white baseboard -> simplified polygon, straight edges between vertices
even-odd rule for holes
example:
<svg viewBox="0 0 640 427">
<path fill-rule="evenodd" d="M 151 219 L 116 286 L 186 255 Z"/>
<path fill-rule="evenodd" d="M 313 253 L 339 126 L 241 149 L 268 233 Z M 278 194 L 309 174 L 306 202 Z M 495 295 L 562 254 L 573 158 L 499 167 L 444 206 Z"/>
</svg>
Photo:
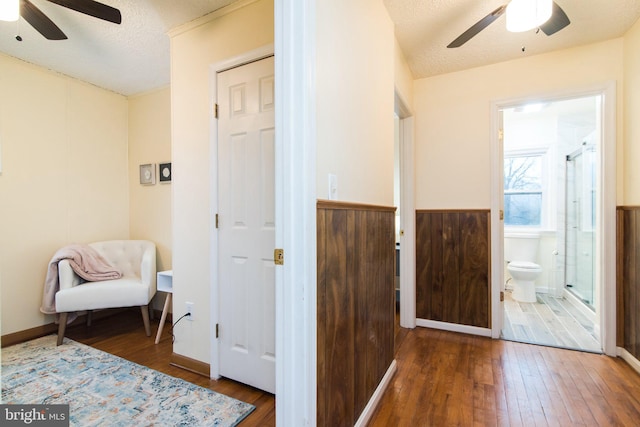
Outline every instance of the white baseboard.
<svg viewBox="0 0 640 427">
<path fill-rule="evenodd" d="M 491 337 L 492 331 L 491 329 L 465 325 L 456 324 L 444 322 L 422 319 L 416 319 L 416 325 L 422 327 L 449 331 L 469 334 L 482 336 Z"/>
<path fill-rule="evenodd" d="M 397 364 L 395 359 L 394 359 L 387 370 L 381 381 L 368 402 L 357 421 L 354 427 L 365 427 L 368 423 L 379 403 L 382 397 L 397 369 Z"/>
<path fill-rule="evenodd" d="M 617 355 L 627 362 L 634 370 L 640 374 L 640 361 L 637 359 L 630 353 L 625 349 L 621 347 L 617 347 Z"/>
</svg>

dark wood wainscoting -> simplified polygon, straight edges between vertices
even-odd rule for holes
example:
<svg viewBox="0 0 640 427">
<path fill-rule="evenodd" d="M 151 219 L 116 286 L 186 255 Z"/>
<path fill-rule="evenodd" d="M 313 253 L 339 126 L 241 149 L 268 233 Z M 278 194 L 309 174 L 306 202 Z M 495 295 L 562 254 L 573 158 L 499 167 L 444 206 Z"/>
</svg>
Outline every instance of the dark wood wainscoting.
<svg viewBox="0 0 640 427">
<path fill-rule="evenodd" d="M 640 207 L 617 207 L 617 214 L 617 311 L 617 345 L 624 348 L 636 358 L 640 360 Z"/>
<path fill-rule="evenodd" d="M 416 314 L 417 318 L 487 328 L 491 327 L 490 316 L 490 210 L 461 211 L 457 210 L 418 210 L 416 214 Z"/>
<path fill-rule="evenodd" d="M 317 301 L 318 384 L 317 411 L 317 426 L 353 426 L 392 362 L 394 354 L 394 312 L 395 208 L 317 201 L 318 292 Z"/>
</svg>

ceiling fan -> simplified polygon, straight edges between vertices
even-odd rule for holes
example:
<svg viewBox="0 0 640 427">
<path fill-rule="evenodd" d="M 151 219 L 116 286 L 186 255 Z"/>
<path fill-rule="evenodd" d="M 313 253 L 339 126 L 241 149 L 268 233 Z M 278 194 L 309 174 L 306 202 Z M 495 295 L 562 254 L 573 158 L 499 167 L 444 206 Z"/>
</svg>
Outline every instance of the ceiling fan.
<svg viewBox="0 0 640 427">
<path fill-rule="evenodd" d="M 464 32 L 448 45 L 447 48 L 456 48 L 461 46 L 467 42 L 481 31 L 487 27 L 506 12 L 508 20 L 511 7 L 520 8 L 522 4 L 525 4 L 525 8 L 530 8 L 533 0 L 511 0 L 510 2 L 499 7 L 480 20 Z M 550 17 L 540 24 L 528 29 L 537 28 L 541 30 L 548 36 L 556 33 L 570 24 L 570 20 L 564 11 L 557 3 L 552 1 Z M 523 30 L 510 30 L 513 31 L 525 31 Z M 533 3 L 539 3 L 534 0 Z"/>
<path fill-rule="evenodd" d="M 60 28 L 29 0 L 20 0 L 20 14 L 28 23 L 48 40 L 63 40 L 68 38 Z M 121 14 L 119 10 L 110 6 L 91 0 L 48 0 L 48 1 L 59 5 L 93 17 L 117 24 L 121 24 Z"/>
</svg>

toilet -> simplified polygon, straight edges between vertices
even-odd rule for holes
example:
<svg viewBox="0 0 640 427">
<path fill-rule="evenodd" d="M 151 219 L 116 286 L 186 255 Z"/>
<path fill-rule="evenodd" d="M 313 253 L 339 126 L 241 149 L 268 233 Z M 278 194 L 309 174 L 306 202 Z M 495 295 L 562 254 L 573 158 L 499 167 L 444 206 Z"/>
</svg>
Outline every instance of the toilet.
<svg viewBox="0 0 640 427">
<path fill-rule="evenodd" d="M 511 276 L 514 289 L 512 295 L 513 299 L 520 302 L 532 303 L 537 301 L 535 290 L 535 281 L 543 269 L 536 263 L 539 240 L 539 234 L 531 233 L 505 233 L 505 242 L 504 253 L 508 271 Z"/>
</svg>

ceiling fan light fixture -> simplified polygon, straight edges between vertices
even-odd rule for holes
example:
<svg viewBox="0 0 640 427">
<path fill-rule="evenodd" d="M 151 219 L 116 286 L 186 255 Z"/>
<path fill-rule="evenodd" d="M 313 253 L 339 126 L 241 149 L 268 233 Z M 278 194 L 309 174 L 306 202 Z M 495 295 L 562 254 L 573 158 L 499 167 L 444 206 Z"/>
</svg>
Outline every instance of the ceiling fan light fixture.
<svg viewBox="0 0 640 427">
<path fill-rule="evenodd" d="M 553 0 L 511 0 L 506 9 L 506 26 L 508 31 L 513 32 L 524 32 L 538 27 L 546 22 L 551 16 L 553 8 Z"/>
<path fill-rule="evenodd" d="M 0 20 L 3 21 L 13 22 L 19 20 L 19 10 L 20 0 L 0 0 Z"/>
</svg>

